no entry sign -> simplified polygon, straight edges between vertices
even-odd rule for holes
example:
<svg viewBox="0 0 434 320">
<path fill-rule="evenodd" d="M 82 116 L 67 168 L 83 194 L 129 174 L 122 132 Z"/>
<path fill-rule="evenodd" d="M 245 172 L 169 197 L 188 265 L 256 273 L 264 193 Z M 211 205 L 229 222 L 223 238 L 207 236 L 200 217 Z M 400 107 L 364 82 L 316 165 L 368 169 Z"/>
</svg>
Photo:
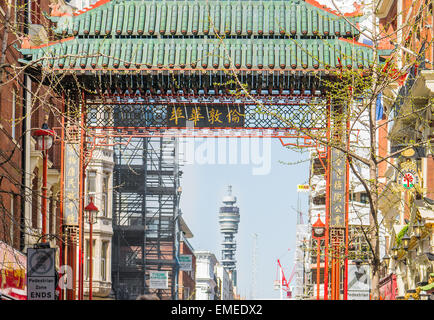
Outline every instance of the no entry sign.
<svg viewBox="0 0 434 320">
<path fill-rule="evenodd" d="M 27 253 L 27 300 L 55 300 L 55 248 L 28 248 Z"/>
</svg>

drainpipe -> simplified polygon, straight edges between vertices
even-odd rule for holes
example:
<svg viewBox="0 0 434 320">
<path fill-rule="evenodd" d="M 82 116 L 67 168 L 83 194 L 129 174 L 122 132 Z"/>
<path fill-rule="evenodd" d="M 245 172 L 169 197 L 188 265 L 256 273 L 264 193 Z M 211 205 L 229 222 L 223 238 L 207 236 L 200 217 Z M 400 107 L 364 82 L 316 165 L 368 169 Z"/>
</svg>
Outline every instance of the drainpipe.
<svg viewBox="0 0 434 320">
<path fill-rule="evenodd" d="M 29 190 L 31 181 L 30 180 L 31 175 L 30 170 L 30 144 L 31 138 L 30 134 L 31 124 L 31 110 L 32 100 L 31 93 L 32 81 L 28 75 L 24 74 L 23 87 L 24 85 L 23 96 L 23 116 L 25 116 L 25 120 L 22 125 L 22 143 L 21 164 L 24 168 L 24 173 L 22 176 L 22 185 L 21 192 L 22 196 L 21 201 L 21 225 L 25 227 L 20 229 L 20 249 L 24 250 L 28 241 L 28 235 L 26 238 L 26 232 L 25 228 L 26 224 L 26 213 L 29 214 L 31 207 L 31 203 L 25 199 L 26 191 Z M 30 8 L 31 2 L 30 0 L 25 0 L 24 3 L 27 10 L 27 17 L 26 22 L 24 25 L 24 34 L 28 34 L 28 26 L 31 22 L 31 12 Z"/>
</svg>

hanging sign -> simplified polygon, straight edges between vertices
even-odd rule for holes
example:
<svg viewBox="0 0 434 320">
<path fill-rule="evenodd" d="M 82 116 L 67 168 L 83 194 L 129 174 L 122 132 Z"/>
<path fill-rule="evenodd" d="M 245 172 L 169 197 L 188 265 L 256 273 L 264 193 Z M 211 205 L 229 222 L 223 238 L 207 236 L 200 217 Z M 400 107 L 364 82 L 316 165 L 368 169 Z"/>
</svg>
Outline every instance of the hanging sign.
<svg viewBox="0 0 434 320">
<path fill-rule="evenodd" d="M 65 147 L 64 186 L 64 224 L 71 226 L 78 226 L 78 210 L 79 188 L 79 149 L 78 144 L 65 143 Z"/>
<path fill-rule="evenodd" d="M 399 181 L 402 186 L 406 189 L 412 189 L 414 186 L 419 184 L 419 177 L 417 171 L 417 166 L 415 162 L 408 159 L 408 160 L 402 163 L 401 166 L 401 171 L 399 174 Z"/>
<path fill-rule="evenodd" d="M 309 192 L 310 190 L 310 186 L 307 184 L 303 184 L 305 185 L 297 185 L 297 192 Z"/>
<path fill-rule="evenodd" d="M 345 227 L 345 201 L 346 179 L 346 160 L 345 153 L 335 148 L 332 148 L 331 153 L 330 184 L 330 199 L 331 203 L 330 208 L 330 227 Z"/>
<path fill-rule="evenodd" d="M 409 147 L 409 145 L 395 145 L 390 147 L 390 154 L 391 152 L 393 158 L 403 157 L 406 158 L 416 159 L 425 158 L 426 156 L 426 148 L 422 146 L 415 146 Z"/>
</svg>

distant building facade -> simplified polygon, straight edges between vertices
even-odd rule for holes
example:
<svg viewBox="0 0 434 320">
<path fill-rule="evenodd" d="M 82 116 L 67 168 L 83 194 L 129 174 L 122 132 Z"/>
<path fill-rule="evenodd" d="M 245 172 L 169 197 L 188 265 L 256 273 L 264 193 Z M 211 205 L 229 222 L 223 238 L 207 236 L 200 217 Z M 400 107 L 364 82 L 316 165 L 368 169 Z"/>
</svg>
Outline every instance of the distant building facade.
<svg viewBox="0 0 434 320">
<path fill-rule="evenodd" d="M 215 268 L 218 262 L 214 254 L 209 251 L 195 251 L 196 261 L 196 300 L 217 300 L 218 298 L 217 277 L 215 272 Z"/>
<path fill-rule="evenodd" d="M 222 265 L 218 263 L 215 267 L 215 271 L 217 279 L 218 296 L 219 300 L 234 300 L 234 289 L 233 282 L 227 270 Z"/>
<path fill-rule="evenodd" d="M 101 148 L 94 150 L 92 159 L 88 167 L 86 177 L 86 199 L 85 204 L 89 204 L 91 197 L 94 204 L 99 210 L 97 217 L 93 226 L 93 232 L 92 239 L 93 243 L 92 254 L 93 255 L 92 292 L 93 299 L 104 298 L 108 297 L 111 291 L 111 268 L 112 246 L 112 238 L 113 232 L 112 221 L 113 209 L 112 211 L 113 195 L 113 191 L 112 179 L 114 163 L 113 160 L 113 150 L 110 148 Z M 90 227 L 89 223 L 85 223 L 85 274 L 84 295 L 89 295 L 90 253 Z"/>
<path fill-rule="evenodd" d="M 188 240 L 194 236 L 181 216 L 180 219 L 180 229 L 179 250 L 179 254 L 178 258 L 180 263 L 187 260 L 188 267 L 192 270 L 179 270 L 178 277 L 178 300 L 195 300 L 196 294 L 196 280 L 196 258 L 193 247 Z M 182 262 L 181 258 L 185 258 Z M 188 263 L 191 261 L 191 264 Z"/>
</svg>

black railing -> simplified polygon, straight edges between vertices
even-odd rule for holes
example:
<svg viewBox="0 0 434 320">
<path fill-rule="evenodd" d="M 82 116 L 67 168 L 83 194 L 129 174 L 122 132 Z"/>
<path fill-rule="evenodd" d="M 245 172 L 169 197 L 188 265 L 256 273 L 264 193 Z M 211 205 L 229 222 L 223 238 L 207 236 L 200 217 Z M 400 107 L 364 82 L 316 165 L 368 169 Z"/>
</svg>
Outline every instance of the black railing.
<svg viewBox="0 0 434 320">
<path fill-rule="evenodd" d="M 399 114 L 401 107 L 413 86 L 418 75 L 420 70 L 426 69 L 425 55 L 426 45 L 426 41 L 424 41 L 419 51 L 416 61 L 409 70 L 407 78 L 404 84 L 400 89 L 397 97 L 392 107 L 392 110 L 395 110 L 395 118 Z"/>
</svg>

